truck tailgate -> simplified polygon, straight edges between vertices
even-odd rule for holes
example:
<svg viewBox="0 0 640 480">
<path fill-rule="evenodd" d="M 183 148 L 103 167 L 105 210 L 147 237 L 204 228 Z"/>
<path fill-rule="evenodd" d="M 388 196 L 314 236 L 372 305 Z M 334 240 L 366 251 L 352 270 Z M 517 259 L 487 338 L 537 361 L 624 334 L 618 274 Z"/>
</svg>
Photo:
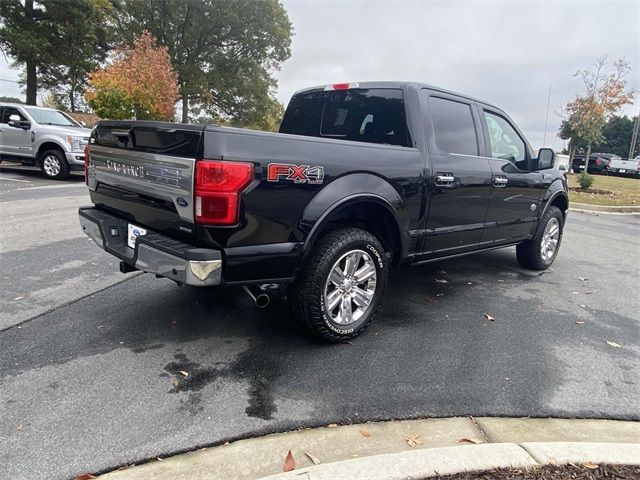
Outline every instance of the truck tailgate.
<svg viewBox="0 0 640 480">
<path fill-rule="evenodd" d="M 193 182 L 195 163 L 200 147 L 204 127 L 153 122 L 100 122 L 94 131 L 89 148 L 88 181 L 92 203 L 115 212 L 136 225 L 173 233 L 179 237 L 189 237 L 194 223 L 193 195 Z"/>
</svg>

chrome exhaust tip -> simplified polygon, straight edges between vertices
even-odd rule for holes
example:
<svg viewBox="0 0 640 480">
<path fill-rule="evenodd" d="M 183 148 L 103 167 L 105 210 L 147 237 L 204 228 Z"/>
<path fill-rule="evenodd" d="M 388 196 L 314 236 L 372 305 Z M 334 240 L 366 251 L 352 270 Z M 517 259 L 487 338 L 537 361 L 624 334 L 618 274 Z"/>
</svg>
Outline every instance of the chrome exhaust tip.
<svg viewBox="0 0 640 480">
<path fill-rule="evenodd" d="M 261 309 L 266 308 L 270 303 L 270 296 L 255 285 L 245 286 L 242 287 L 247 293 L 254 302 L 256 306 Z"/>
</svg>

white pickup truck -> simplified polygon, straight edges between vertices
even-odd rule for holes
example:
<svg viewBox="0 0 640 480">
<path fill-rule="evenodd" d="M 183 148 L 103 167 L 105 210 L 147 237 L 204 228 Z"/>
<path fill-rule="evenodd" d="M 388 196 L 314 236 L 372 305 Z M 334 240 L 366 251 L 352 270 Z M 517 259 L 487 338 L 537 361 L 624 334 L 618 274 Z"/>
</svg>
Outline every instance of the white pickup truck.
<svg viewBox="0 0 640 480">
<path fill-rule="evenodd" d="M 626 160 L 620 158 L 616 159 L 612 159 L 608 167 L 608 173 L 611 175 L 615 175 L 632 176 L 636 178 L 640 178 L 640 156 L 636 156 L 633 160 L 631 159 Z"/>
</svg>

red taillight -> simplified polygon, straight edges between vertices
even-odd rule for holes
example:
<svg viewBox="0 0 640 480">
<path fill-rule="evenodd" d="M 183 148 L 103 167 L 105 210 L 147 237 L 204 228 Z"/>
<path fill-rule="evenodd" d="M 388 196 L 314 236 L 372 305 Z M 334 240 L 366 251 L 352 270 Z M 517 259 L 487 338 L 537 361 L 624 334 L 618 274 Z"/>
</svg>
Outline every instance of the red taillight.
<svg viewBox="0 0 640 480">
<path fill-rule="evenodd" d="M 325 91 L 338 90 L 347 90 L 353 88 L 359 88 L 359 84 L 357 83 L 335 83 L 325 87 Z"/>
<path fill-rule="evenodd" d="M 86 145 L 84 149 L 84 168 L 85 184 L 88 185 L 88 176 L 89 156 L 89 145 Z"/>
<path fill-rule="evenodd" d="M 197 223 L 213 225 L 233 225 L 239 222 L 239 215 L 240 193 L 253 181 L 253 165 L 249 163 L 218 161 L 198 160 L 195 167 L 194 198 L 195 219 Z"/>
</svg>

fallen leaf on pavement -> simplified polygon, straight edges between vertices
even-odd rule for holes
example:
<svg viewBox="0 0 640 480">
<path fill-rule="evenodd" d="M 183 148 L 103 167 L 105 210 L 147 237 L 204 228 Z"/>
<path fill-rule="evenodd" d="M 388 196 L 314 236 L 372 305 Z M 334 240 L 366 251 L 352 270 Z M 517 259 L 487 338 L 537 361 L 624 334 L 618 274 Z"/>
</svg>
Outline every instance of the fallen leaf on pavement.
<svg viewBox="0 0 640 480">
<path fill-rule="evenodd" d="M 436 303 L 436 301 L 430 297 L 428 295 L 426 298 L 426 302 L 427 301 L 431 303 Z"/>
<path fill-rule="evenodd" d="M 342 343 L 343 344 L 348 345 L 352 345 L 354 344 L 350 341 L 346 340 L 340 343 Z"/>
<path fill-rule="evenodd" d="M 599 468 L 599 465 L 592 463 L 587 463 L 583 464 L 584 467 L 590 469 L 594 470 Z"/>
<path fill-rule="evenodd" d="M 405 438 L 407 443 L 410 447 L 414 448 L 418 445 L 423 443 L 422 442 L 419 435 L 406 435 Z"/>
<path fill-rule="evenodd" d="M 17 427 L 17 431 L 23 431 L 24 429 L 23 421 L 21 420 L 18 425 Z"/>
<path fill-rule="evenodd" d="M 15 296 L 14 301 L 20 300 L 24 298 L 23 296 L 18 296 L 20 297 L 16 297 Z"/>
<path fill-rule="evenodd" d="M 366 430 L 361 429 L 360 431 L 359 429 L 360 434 L 365 437 L 371 437 L 371 434 Z"/>
<path fill-rule="evenodd" d="M 575 295 L 579 295 L 579 292 L 575 291 L 572 291 L 574 292 L 570 292 Z"/>
<path fill-rule="evenodd" d="M 580 277 L 579 275 L 578 279 L 582 282 L 587 282 L 588 280 L 588 278 L 584 277 Z"/>
<path fill-rule="evenodd" d="M 285 461 L 283 467 L 283 472 L 286 472 L 294 470 L 296 466 L 294 458 L 292 454 L 291 450 L 289 450 L 285 458 Z"/>
<path fill-rule="evenodd" d="M 465 437 L 460 439 L 456 442 L 459 443 L 467 442 L 469 443 L 478 444 L 482 443 L 481 441 L 475 438 L 471 437 Z"/>
<path fill-rule="evenodd" d="M 328 424 L 327 427 L 328 428 L 334 428 L 338 426 L 336 423 L 330 423 L 332 424 Z"/>
<path fill-rule="evenodd" d="M 96 479 L 97 477 L 89 473 L 84 473 L 74 477 L 74 480 L 85 480 Z"/>
<path fill-rule="evenodd" d="M 178 372 L 185 377 L 188 377 L 189 373 L 188 375 L 188 372 L 181 370 Z"/>
<path fill-rule="evenodd" d="M 435 282 L 438 283 L 445 284 L 449 282 L 445 279 L 435 279 Z"/>
<path fill-rule="evenodd" d="M 320 464 L 321 463 L 318 457 L 315 456 L 307 452 L 304 452 L 305 455 L 316 465 Z"/>
<path fill-rule="evenodd" d="M 490 315 L 485 313 L 485 314 L 482 315 L 484 316 L 486 320 L 493 321 L 496 319 L 494 317 Z"/>
<path fill-rule="evenodd" d="M 584 325 L 585 322 L 583 321 L 576 321 L 574 322 L 578 325 Z"/>
<path fill-rule="evenodd" d="M 610 346 L 616 348 L 620 348 L 620 345 L 618 343 L 611 341 L 607 341 L 606 343 Z"/>
</svg>

